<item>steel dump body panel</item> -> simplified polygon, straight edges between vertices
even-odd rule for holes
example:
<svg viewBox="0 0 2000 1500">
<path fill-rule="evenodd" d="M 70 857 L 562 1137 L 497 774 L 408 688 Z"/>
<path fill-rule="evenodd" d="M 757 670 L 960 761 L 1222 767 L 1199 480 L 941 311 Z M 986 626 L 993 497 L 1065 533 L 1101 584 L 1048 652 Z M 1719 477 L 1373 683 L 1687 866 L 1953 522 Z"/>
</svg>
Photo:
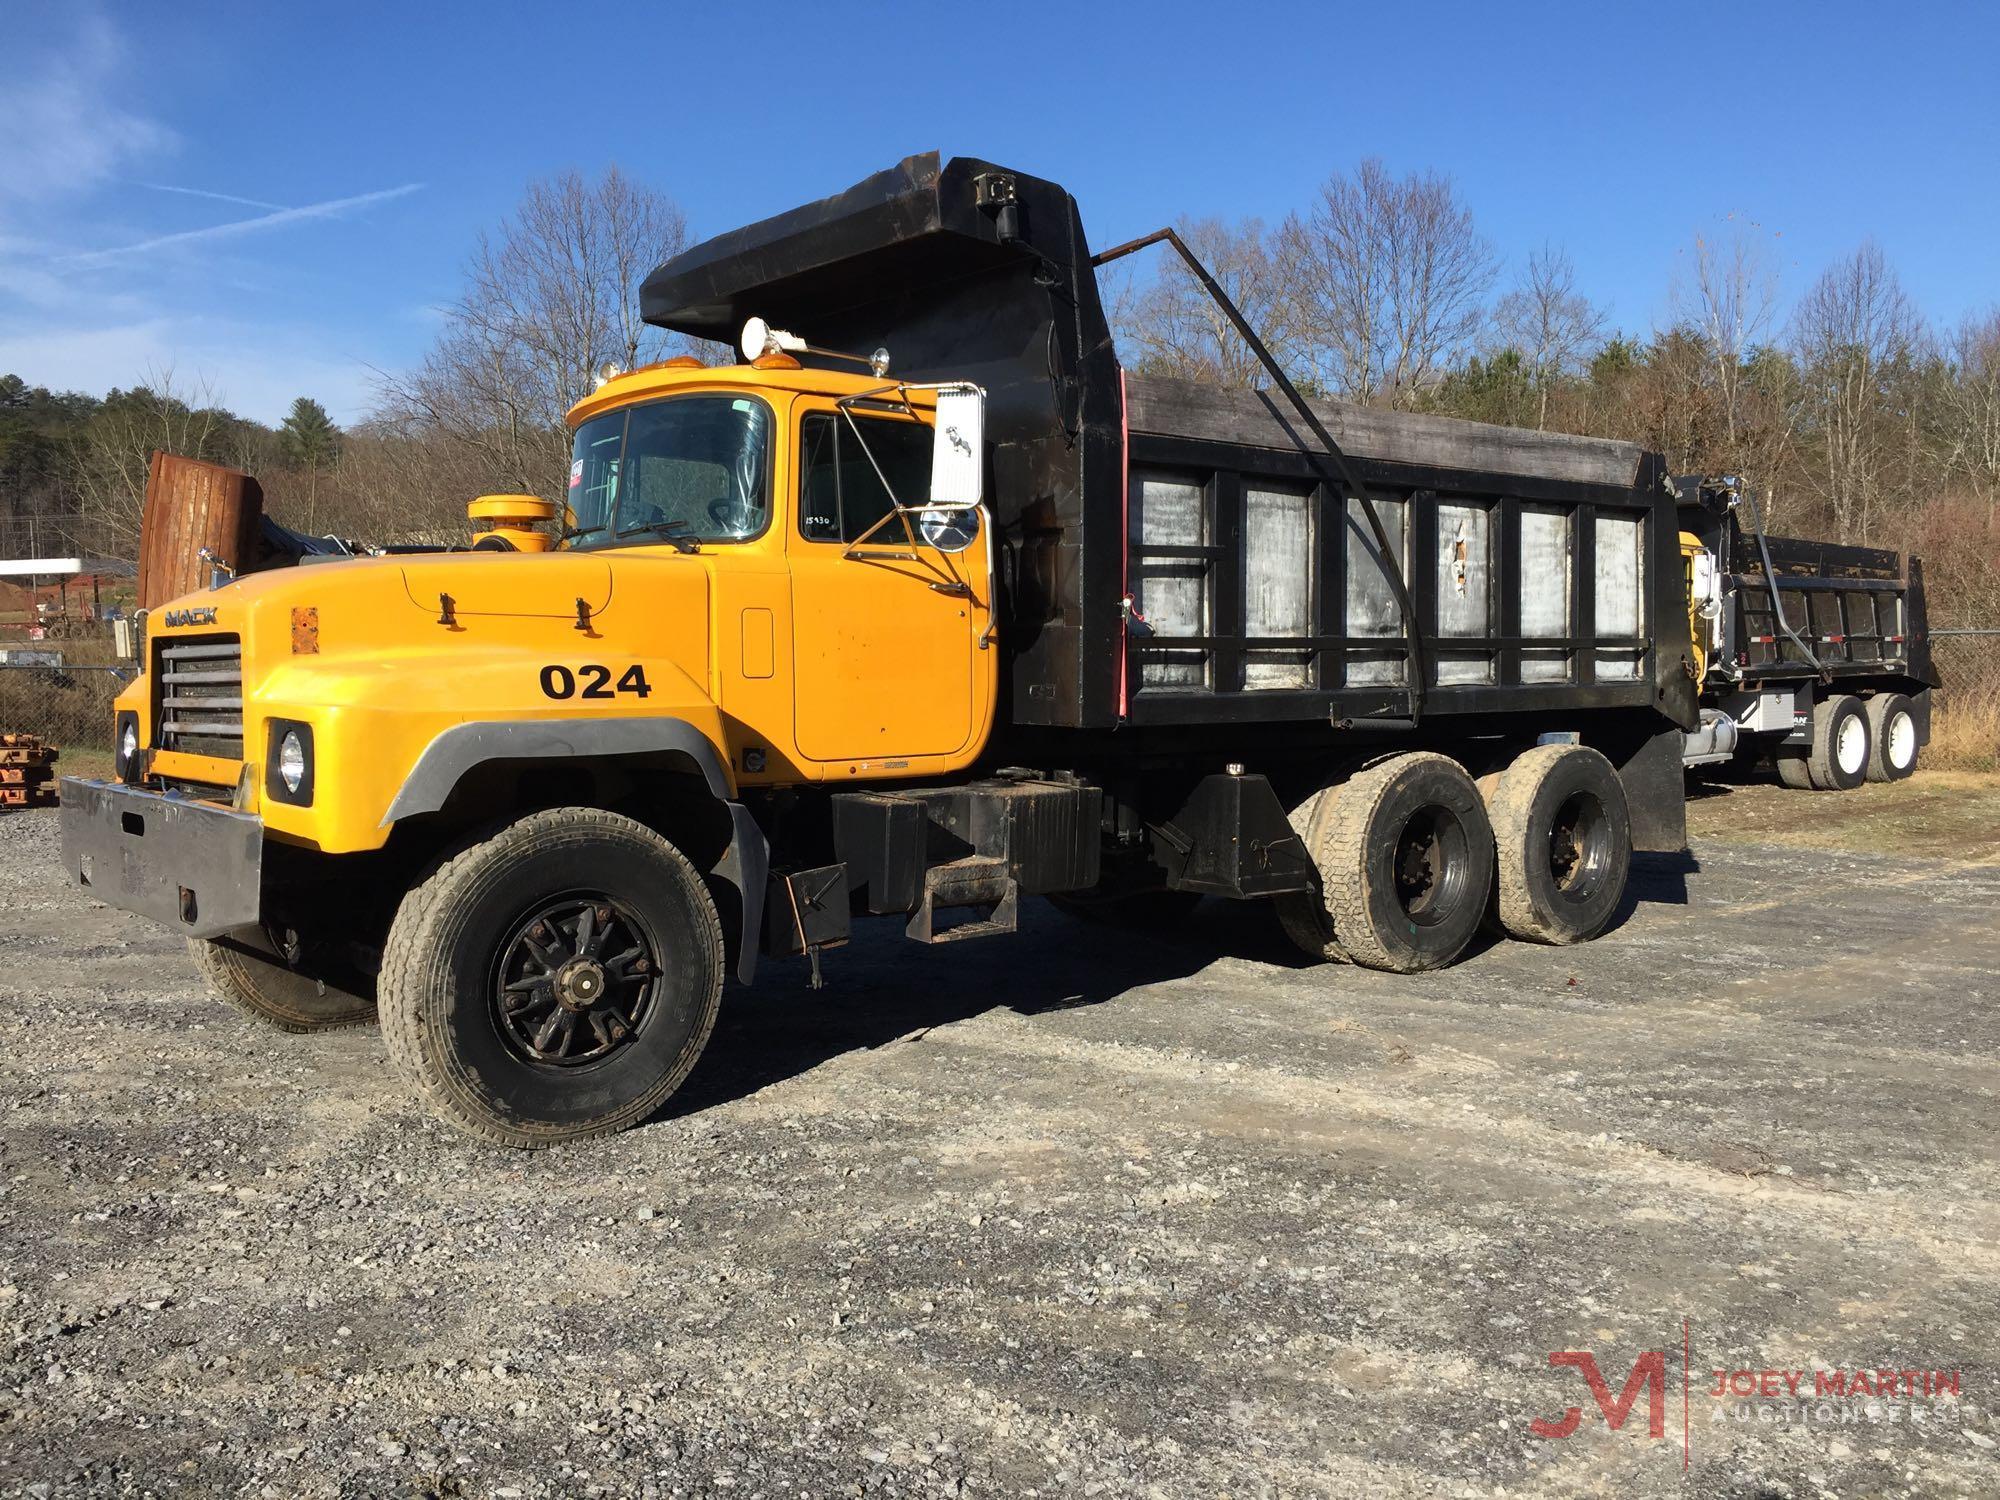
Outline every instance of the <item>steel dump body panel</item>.
<svg viewBox="0 0 2000 1500">
<path fill-rule="evenodd" d="M 1834 679 L 1902 677 L 1914 685 L 1938 686 L 1930 649 L 1921 559 L 1881 549 L 1845 546 L 1791 538 L 1767 537 L 1773 572 L 1767 581 L 1755 539 L 1734 523 L 1728 542 L 1733 568 L 1726 576 L 1725 649 L 1746 684 L 1817 678 L 1822 669 Z M 1815 669 L 1781 628 L 1770 596 L 1774 580 L 1784 620 L 1805 640 L 1819 664 Z"/>
<path fill-rule="evenodd" d="M 1695 715 L 1673 495 L 1662 486 L 1660 461 L 1637 446 L 1315 403 L 1381 511 L 1404 516 L 1406 579 L 1425 637 L 1424 715 L 1630 708 L 1655 710 L 1684 725 Z M 1146 684 L 1144 671 L 1128 671 L 1128 719 L 1137 723 L 1393 718 L 1408 709 L 1407 672 L 1384 680 L 1375 663 L 1408 657 L 1399 628 L 1357 632 L 1353 615 L 1355 556 L 1377 551 L 1350 496 L 1346 517 L 1299 427 L 1269 393 L 1212 389 L 1186 382 L 1129 376 L 1131 506 L 1141 506 L 1147 481 L 1164 476 L 1201 488 L 1210 507 L 1213 538 L 1199 546 L 1149 548 L 1136 530 L 1127 544 L 1141 575 L 1152 555 L 1212 563 L 1211 630 L 1196 636 L 1179 631 L 1131 644 L 1134 657 L 1212 652 L 1204 691 Z M 1316 525 L 1305 572 L 1313 602 L 1312 632 L 1260 639 L 1245 631 L 1245 496 L 1269 485 L 1305 490 Z M 1630 620 L 1614 634 L 1599 631 L 1599 520 L 1632 523 L 1642 540 Z M 1567 570 L 1558 630 L 1537 622 L 1541 573 L 1524 566 L 1524 514 L 1561 517 Z M 1310 682 L 1294 691 L 1248 687 L 1247 658 L 1294 650 L 1312 653 Z M 1605 670 L 1613 653 L 1630 653 L 1635 674 L 1615 679 Z M 1454 577 L 1457 541 L 1466 541 L 1464 572 Z M 1535 678 L 1557 656 L 1561 678 Z"/>
<path fill-rule="evenodd" d="M 1873 547 L 1757 534 L 1753 517 L 1735 505 L 1735 491 L 1690 475 L 1680 480 L 1682 527 L 1713 552 L 1722 593 L 1718 635 L 1710 675 L 1713 683 L 1745 688 L 1812 682 L 1893 685 L 1910 691 L 1939 685 L 1930 645 L 1923 563 L 1919 557 Z"/>
</svg>

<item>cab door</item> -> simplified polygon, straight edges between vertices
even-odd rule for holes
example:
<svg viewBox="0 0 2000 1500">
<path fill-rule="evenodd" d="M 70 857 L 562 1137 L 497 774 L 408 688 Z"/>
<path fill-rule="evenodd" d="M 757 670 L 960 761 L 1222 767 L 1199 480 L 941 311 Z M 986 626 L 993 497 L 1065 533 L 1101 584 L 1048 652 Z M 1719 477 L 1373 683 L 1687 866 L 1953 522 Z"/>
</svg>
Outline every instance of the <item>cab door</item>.
<svg viewBox="0 0 2000 1500">
<path fill-rule="evenodd" d="M 931 429 L 905 413 L 855 412 L 852 423 L 829 403 L 802 403 L 795 432 L 794 501 L 788 546 L 791 570 L 796 744 L 802 756 L 820 764 L 862 762 L 861 771 L 893 775 L 912 759 L 975 755 L 990 716 L 994 651 L 980 646 L 991 603 L 983 535 L 962 551 L 947 552 L 925 542 L 914 519 L 895 515 L 891 492 L 907 505 L 924 503 L 929 493 Z"/>
</svg>

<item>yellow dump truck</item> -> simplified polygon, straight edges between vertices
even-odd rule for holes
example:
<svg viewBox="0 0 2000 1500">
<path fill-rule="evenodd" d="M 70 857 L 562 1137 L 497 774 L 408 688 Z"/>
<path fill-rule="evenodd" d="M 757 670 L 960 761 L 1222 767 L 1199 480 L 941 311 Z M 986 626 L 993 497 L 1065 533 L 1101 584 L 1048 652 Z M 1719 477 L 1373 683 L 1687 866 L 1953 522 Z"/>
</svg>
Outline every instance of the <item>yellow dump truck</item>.
<svg viewBox="0 0 2000 1500">
<path fill-rule="evenodd" d="M 1099 299 L 1096 264 L 1150 240 L 1092 257 L 1075 203 L 1058 185 L 976 160 L 916 156 L 840 194 L 695 246 L 648 277 L 640 305 L 656 325 L 741 346 L 741 362 L 616 371 L 571 413 L 573 459 L 562 497 L 485 497 L 466 548 L 330 560 L 228 577 L 151 613 L 144 673 L 117 704 L 115 777 L 64 783 L 63 861 L 87 892 L 180 930 L 216 991 L 271 1023 L 303 1030 L 380 1018 L 393 1060 L 452 1122 L 483 1139 L 530 1147 L 631 1125 L 662 1104 L 697 1062 L 730 973 L 749 983 L 761 956 L 820 964 L 862 917 L 889 917 L 920 943 L 1004 935 L 1035 895 L 1123 931 L 1211 896 L 1266 900 L 1311 955 L 1407 972 L 1452 963 L 1483 924 L 1534 942 L 1580 942 L 1619 918 L 1633 851 L 1682 848 L 1682 751 L 1700 716 L 1674 494 L 1659 457 L 1635 446 L 1308 402 L 1269 358 L 1271 390 L 1227 392 L 1140 376 L 1121 366 Z M 1259 355 L 1256 334 L 1187 257 Z"/>
</svg>

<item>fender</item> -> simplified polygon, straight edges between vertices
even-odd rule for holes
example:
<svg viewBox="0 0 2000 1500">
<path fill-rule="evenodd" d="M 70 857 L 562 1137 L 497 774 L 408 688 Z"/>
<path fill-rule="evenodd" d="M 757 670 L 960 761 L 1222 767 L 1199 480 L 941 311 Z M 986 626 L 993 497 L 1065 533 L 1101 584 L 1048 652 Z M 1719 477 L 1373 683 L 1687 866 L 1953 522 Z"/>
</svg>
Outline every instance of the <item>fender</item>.
<svg viewBox="0 0 2000 1500">
<path fill-rule="evenodd" d="M 644 719 L 598 718 L 475 722 L 456 725 L 439 733 L 428 745 L 394 797 L 379 826 L 388 827 L 405 818 L 439 810 L 462 777 L 477 765 L 494 760 L 559 759 L 662 753 L 685 757 L 701 773 L 710 791 L 728 809 L 732 826 L 730 845 L 709 875 L 736 888 L 741 916 L 737 976 L 746 985 L 754 976 L 760 941 L 764 895 L 768 872 L 768 842 L 747 808 L 733 799 L 728 772 L 713 743 L 692 724 L 676 718 Z"/>
</svg>

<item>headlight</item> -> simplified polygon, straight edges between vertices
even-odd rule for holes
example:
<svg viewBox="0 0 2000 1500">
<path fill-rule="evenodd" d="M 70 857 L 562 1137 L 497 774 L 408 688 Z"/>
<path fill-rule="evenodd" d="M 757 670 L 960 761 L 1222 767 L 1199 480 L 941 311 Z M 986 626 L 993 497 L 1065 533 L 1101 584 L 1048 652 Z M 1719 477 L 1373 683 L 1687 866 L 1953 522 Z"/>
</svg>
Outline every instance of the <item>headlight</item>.
<svg viewBox="0 0 2000 1500">
<path fill-rule="evenodd" d="M 141 746 L 136 713 L 128 710 L 117 714 L 115 721 L 114 750 L 114 774 L 119 780 L 130 782 L 136 779 L 140 771 Z"/>
<path fill-rule="evenodd" d="M 316 774 L 313 730 L 309 724 L 300 721 L 275 718 L 269 721 L 264 774 L 264 791 L 272 801 L 298 806 L 313 806 Z"/>
<path fill-rule="evenodd" d="M 286 731 L 280 743 L 278 760 L 279 774 L 287 790 L 296 795 L 303 783 L 306 772 L 306 756 L 304 746 L 297 731 Z"/>
</svg>

